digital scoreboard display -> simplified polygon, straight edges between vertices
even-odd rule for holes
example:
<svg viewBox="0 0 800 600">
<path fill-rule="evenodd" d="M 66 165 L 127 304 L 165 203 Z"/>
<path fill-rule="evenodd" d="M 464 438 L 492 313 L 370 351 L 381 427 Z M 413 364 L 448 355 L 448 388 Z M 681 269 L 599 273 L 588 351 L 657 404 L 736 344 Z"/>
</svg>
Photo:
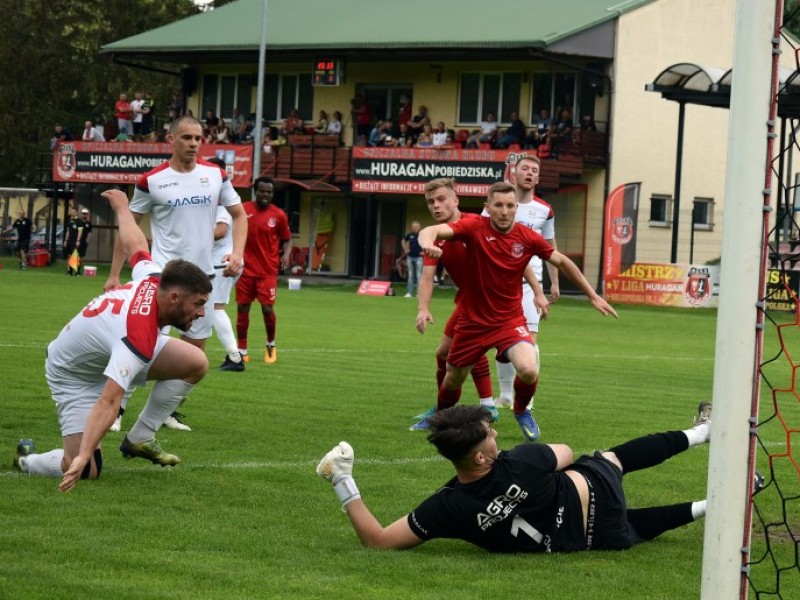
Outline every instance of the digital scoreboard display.
<svg viewBox="0 0 800 600">
<path fill-rule="evenodd" d="M 338 59 L 320 58 L 315 61 L 313 66 L 312 85 L 317 86 L 339 86 L 340 67 Z"/>
</svg>

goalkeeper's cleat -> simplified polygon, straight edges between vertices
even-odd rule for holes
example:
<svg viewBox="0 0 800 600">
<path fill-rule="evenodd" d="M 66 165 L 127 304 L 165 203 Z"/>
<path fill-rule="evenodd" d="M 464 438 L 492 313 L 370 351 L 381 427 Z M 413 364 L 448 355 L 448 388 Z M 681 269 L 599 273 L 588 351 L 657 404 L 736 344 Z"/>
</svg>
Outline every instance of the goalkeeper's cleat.
<svg viewBox="0 0 800 600">
<path fill-rule="evenodd" d="M 164 422 L 164 426 L 170 429 L 176 430 L 187 431 L 193 431 L 188 425 L 183 422 L 184 415 L 178 412 L 173 412 Z"/>
<path fill-rule="evenodd" d="M 525 410 L 523 413 L 514 415 L 526 439 L 532 442 L 537 440 L 540 436 L 540 429 L 537 423 L 531 414 L 529 410 Z"/>
<path fill-rule="evenodd" d="M 241 360 L 238 362 L 233 361 L 227 354 L 224 361 L 217 370 L 223 371 L 242 372 L 245 370 L 245 366 L 243 360 Z"/>
<path fill-rule="evenodd" d="M 765 487 L 765 479 L 761 472 L 757 468 L 754 472 L 753 488 L 752 493 L 754 494 L 756 493 Z"/>
<path fill-rule="evenodd" d="M 35 452 L 35 443 L 30 439 L 21 439 L 16 448 L 13 463 L 14 467 L 22 471 L 24 470 L 20 460 Z"/>
<path fill-rule="evenodd" d="M 130 442 L 126 434 L 120 446 L 120 450 L 123 456 L 127 459 L 138 457 L 149 460 L 154 464 L 158 464 L 162 466 L 175 466 L 180 464 L 181 460 L 178 456 L 164 452 L 158 442 L 155 438 L 149 441 L 137 443 Z"/>
<path fill-rule="evenodd" d="M 424 412 L 413 417 L 414 420 L 418 421 L 425 420 L 433 416 L 437 411 L 437 407 L 433 406 Z"/>
<path fill-rule="evenodd" d="M 484 405 L 484 406 L 489 412 L 492 418 L 492 422 L 495 423 L 499 420 L 500 416 L 498 409 L 496 405 Z"/>
<path fill-rule="evenodd" d="M 411 431 L 424 431 L 430 429 L 430 424 L 427 418 L 426 418 L 412 425 L 409 429 Z"/>
<path fill-rule="evenodd" d="M 109 431 L 114 432 L 118 432 L 122 429 L 121 428 L 122 415 L 119 415 L 115 420 L 111 426 L 109 427 Z"/>
<path fill-rule="evenodd" d="M 501 396 L 495 399 L 495 403 L 498 408 L 513 408 L 513 399 L 511 398 Z"/>
<path fill-rule="evenodd" d="M 276 362 L 277 358 L 277 350 L 275 346 L 271 346 L 267 345 L 265 349 L 264 362 L 267 364 L 272 364 Z"/>
<path fill-rule="evenodd" d="M 693 427 L 706 424 L 710 426 L 711 422 L 712 410 L 712 402 L 704 401 L 699 403 L 698 410 L 698 414 L 693 420 Z"/>
</svg>

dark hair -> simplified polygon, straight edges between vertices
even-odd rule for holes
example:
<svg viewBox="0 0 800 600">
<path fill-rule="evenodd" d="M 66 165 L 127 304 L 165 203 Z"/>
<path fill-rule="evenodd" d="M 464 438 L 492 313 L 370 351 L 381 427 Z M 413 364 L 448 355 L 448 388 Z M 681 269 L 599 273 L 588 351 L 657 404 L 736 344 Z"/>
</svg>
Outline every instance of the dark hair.
<svg viewBox="0 0 800 600">
<path fill-rule="evenodd" d="M 485 407 L 478 405 L 464 405 L 450 408 L 437 412 L 429 421 L 431 432 L 426 439 L 435 446 L 440 454 L 454 463 L 460 462 L 471 454 L 475 447 L 486 439 L 488 432 L 486 424 L 491 423 L 491 415 Z"/>
<path fill-rule="evenodd" d="M 257 191 L 258 185 L 261 183 L 274 185 L 274 182 L 272 178 L 264 176 L 261 176 L 256 179 L 253 183 L 253 191 Z"/>
<path fill-rule="evenodd" d="M 182 259 L 176 259 L 168 261 L 161 274 L 160 281 L 160 289 L 169 290 L 178 287 L 192 294 L 210 294 L 212 290 L 212 284 L 209 276 L 193 263 Z"/>
</svg>

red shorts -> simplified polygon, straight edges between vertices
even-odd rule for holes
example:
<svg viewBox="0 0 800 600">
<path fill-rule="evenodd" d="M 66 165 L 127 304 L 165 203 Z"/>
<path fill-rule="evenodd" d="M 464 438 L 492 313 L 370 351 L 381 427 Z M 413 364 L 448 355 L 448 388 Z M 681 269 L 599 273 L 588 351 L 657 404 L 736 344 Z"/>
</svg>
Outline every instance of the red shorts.
<svg viewBox="0 0 800 600">
<path fill-rule="evenodd" d="M 260 304 L 272 306 L 276 303 L 277 281 L 277 275 L 273 275 L 264 277 L 253 277 L 242 275 L 239 279 L 236 285 L 236 304 L 250 304 L 256 299 Z"/>
<path fill-rule="evenodd" d="M 508 361 L 502 354 L 521 341 L 533 344 L 525 319 L 522 315 L 520 318 L 505 324 L 489 327 L 472 323 L 462 319 L 457 323 L 453 340 L 447 359 L 448 364 L 461 368 L 473 365 L 491 348 L 495 348 L 497 353 L 497 359 L 504 363 Z"/>
<path fill-rule="evenodd" d="M 443 335 L 449 338 L 454 338 L 455 334 L 456 325 L 458 321 L 460 314 L 460 309 L 457 304 L 455 309 L 448 320 L 444 328 Z"/>
</svg>

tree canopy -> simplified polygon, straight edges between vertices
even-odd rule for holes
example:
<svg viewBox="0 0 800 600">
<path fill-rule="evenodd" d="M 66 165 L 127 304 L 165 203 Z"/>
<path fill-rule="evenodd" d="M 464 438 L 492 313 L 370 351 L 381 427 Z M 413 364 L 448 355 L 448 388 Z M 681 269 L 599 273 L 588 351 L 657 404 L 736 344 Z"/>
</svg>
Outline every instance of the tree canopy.
<svg viewBox="0 0 800 600">
<path fill-rule="evenodd" d="M 36 182 L 36 153 L 48 151 L 54 124 L 60 122 L 75 135 L 80 135 L 85 119 L 112 119 L 114 103 L 123 90 L 132 97 L 134 90 L 150 91 L 155 97 L 158 114 L 165 111 L 174 90 L 180 87 L 180 81 L 175 77 L 115 64 L 109 56 L 98 54 L 103 45 L 182 19 L 199 11 L 191 0 L 105 0 L 101 3 L 76 0 L 8 0 L 14 7 L 7 7 L 0 23 L 0 62 L 3 66 L 4 77 L 0 84 L 0 105 L 4 109 L 0 114 L 0 186 L 33 186 Z M 174 64 L 167 69 L 178 71 Z"/>
</svg>

